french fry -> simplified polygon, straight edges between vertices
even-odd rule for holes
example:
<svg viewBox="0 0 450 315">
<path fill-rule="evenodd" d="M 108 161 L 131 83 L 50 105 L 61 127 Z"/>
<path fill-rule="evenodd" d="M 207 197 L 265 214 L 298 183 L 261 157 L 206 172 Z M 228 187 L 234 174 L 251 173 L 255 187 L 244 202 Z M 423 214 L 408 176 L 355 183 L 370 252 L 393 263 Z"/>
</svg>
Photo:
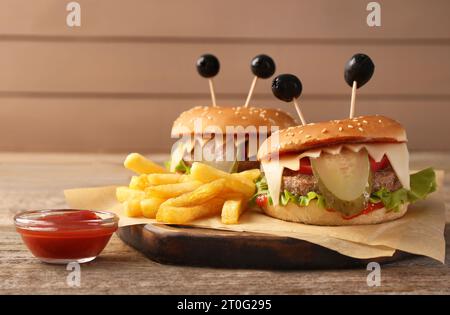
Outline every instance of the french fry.
<svg viewBox="0 0 450 315">
<path fill-rule="evenodd" d="M 241 193 L 248 198 L 249 198 L 254 194 L 255 190 L 255 184 L 251 181 L 246 178 L 233 176 L 230 174 L 214 168 L 205 164 L 194 162 L 191 168 L 191 172 L 190 176 L 195 179 L 202 182 L 210 182 L 217 179 L 222 178 L 226 179 L 226 188 L 231 191 Z"/>
<path fill-rule="evenodd" d="M 167 171 L 165 168 L 147 159 L 143 156 L 137 153 L 130 153 L 126 158 L 124 162 L 124 167 L 138 174 L 143 174 L 162 173 L 166 173 Z"/>
<path fill-rule="evenodd" d="M 212 199 L 220 194 L 224 190 L 226 179 L 219 179 L 208 183 L 204 184 L 199 187 L 193 191 L 181 195 L 177 197 L 166 200 L 161 206 L 162 207 L 172 206 L 177 207 L 187 207 L 202 204 Z"/>
<path fill-rule="evenodd" d="M 165 200 L 166 199 L 154 198 L 148 198 L 146 199 L 142 199 L 140 202 L 141 212 L 142 210 L 142 215 L 147 218 L 155 218 L 158 210 L 160 206 Z"/>
<path fill-rule="evenodd" d="M 119 202 L 122 203 L 128 200 L 133 199 L 143 199 L 145 195 L 145 193 L 144 192 L 139 190 L 131 189 L 125 186 L 121 186 L 116 188 L 116 197 Z"/>
<path fill-rule="evenodd" d="M 261 171 L 258 169 L 252 169 L 241 172 L 230 174 L 234 177 L 240 177 L 247 178 L 245 179 L 252 181 L 250 182 L 255 182 L 261 175 Z"/>
<path fill-rule="evenodd" d="M 237 224 L 240 216 L 246 208 L 246 202 L 247 201 L 242 198 L 234 198 L 236 199 L 232 199 L 226 200 L 222 208 L 221 217 L 221 219 L 222 223 L 227 224 Z"/>
<path fill-rule="evenodd" d="M 140 205 L 140 199 L 132 199 L 125 201 L 123 204 L 125 215 L 129 217 L 137 217 L 142 216 L 142 213 Z"/>
<path fill-rule="evenodd" d="M 143 174 L 142 175 L 136 176 L 132 176 L 131 180 L 130 181 L 129 188 L 139 190 L 143 190 L 147 187 L 149 186 L 149 181 L 148 183 L 147 175 Z"/>
<path fill-rule="evenodd" d="M 156 218 L 157 221 L 169 224 L 185 224 L 199 218 L 220 214 L 224 200 L 220 198 L 214 198 L 203 204 L 191 207 L 176 207 L 170 206 L 164 207 L 160 207 L 157 213 Z"/>
<path fill-rule="evenodd" d="M 193 181 L 194 180 L 191 176 L 186 174 L 182 174 L 179 180 L 180 183 L 185 182 Z"/>
<path fill-rule="evenodd" d="M 199 181 L 192 181 L 188 182 L 162 185 L 146 187 L 145 192 L 147 197 L 155 197 L 165 199 L 176 197 L 189 192 L 193 191 L 202 185 L 203 183 Z"/>
<path fill-rule="evenodd" d="M 146 175 L 148 185 L 151 186 L 157 185 L 174 184 L 180 182 L 182 175 L 180 174 L 174 173 L 170 173 L 172 174 L 152 174 Z"/>
</svg>

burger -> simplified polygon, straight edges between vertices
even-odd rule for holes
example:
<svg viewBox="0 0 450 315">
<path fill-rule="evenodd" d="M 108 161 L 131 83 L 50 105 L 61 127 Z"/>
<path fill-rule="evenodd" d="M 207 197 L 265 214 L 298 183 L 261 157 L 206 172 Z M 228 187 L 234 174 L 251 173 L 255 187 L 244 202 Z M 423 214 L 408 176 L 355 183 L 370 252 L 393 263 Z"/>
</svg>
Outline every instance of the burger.
<svg viewBox="0 0 450 315">
<path fill-rule="evenodd" d="M 249 107 L 198 106 L 184 112 L 174 121 L 171 133 L 172 138 L 178 138 L 172 148 L 170 166 L 170 170 L 184 173 L 189 171 L 190 166 L 195 160 L 210 164 L 219 169 L 229 172 L 239 172 L 250 169 L 260 168 L 260 163 L 256 158 L 258 147 L 274 131 L 290 127 L 297 124 L 294 118 L 284 111 L 277 109 Z"/>
<path fill-rule="evenodd" d="M 257 183 L 257 191 L 253 200 L 267 215 L 283 220 L 308 224 L 336 226 L 347 225 L 374 224 L 394 220 L 405 215 L 409 204 L 424 198 L 436 189 L 435 174 L 431 167 L 410 176 L 406 131 L 402 125 L 396 121 L 387 117 L 375 115 L 358 117 L 351 119 L 335 120 L 290 127 L 275 133 L 262 144 L 258 152 L 258 159 L 261 163 L 264 175 Z"/>
</svg>

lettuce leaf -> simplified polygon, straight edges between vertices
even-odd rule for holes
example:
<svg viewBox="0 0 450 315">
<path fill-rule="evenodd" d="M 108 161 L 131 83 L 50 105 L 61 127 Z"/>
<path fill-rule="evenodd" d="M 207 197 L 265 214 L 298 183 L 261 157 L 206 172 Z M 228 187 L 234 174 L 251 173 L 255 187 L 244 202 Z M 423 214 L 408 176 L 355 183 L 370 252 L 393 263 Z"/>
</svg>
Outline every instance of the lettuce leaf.
<svg viewBox="0 0 450 315">
<path fill-rule="evenodd" d="M 308 206 L 312 200 L 317 200 L 319 206 L 325 208 L 325 202 L 324 198 L 320 195 L 314 192 L 310 192 L 305 196 L 298 196 L 293 194 L 286 190 L 280 195 L 280 205 L 286 206 L 290 201 L 300 206 Z M 265 177 L 261 177 L 255 182 L 256 188 L 256 192 L 250 201 L 252 205 L 254 205 L 257 197 L 260 195 L 268 195 L 269 204 L 273 204 L 272 198 L 270 196 L 266 179 Z"/>
<path fill-rule="evenodd" d="M 180 161 L 175 168 L 175 171 L 185 174 L 190 174 L 190 171 L 191 167 L 185 164 L 186 163 L 182 160 L 180 160 Z M 170 168 L 170 163 L 169 166 Z"/>
<path fill-rule="evenodd" d="M 286 190 L 285 189 L 282 195 L 281 193 L 280 200 L 281 205 L 286 206 L 289 202 L 293 202 L 295 204 L 299 206 L 308 206 L 312 200 L 317 200 L 319 206 L 323 208 L 325 208 L 325 203 L 324 198 L 320 195 L 314 192 L 310 192 L 305 196 L 298 196 L 293 194 Z"/>
<path fill-rule="evenodd" d="M 431 168 L 427 168 L 410 176 L 410 183 L 411 189 L 409 190 L 402 188 L 392 192 L 389 191 L 384 188 L 371 194 L 370 198 L 370 202 L 375 203 L 382 202 L 387 210 L 398 211 L 401 205 L 407 202 L 412 203 L 425 198 L 432 192 L 436 191 L 436 178 L 434 170 Z"/>
</svg>

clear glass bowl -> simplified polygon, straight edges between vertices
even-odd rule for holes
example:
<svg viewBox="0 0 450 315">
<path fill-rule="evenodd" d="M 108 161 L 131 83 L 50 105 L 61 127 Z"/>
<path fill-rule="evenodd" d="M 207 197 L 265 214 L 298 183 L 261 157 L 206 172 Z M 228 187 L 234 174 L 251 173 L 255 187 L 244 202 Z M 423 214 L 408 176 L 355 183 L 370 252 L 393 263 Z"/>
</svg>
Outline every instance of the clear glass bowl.
<svg viewBox="0 0 450 315">
<path fill-rule="evenodd" d="M 36 210 L 21 212 L 14 217 L 14 222 L 17 230 L 20 234 L 25 244 L 34 256 L 46 263 L 65 264 L 72 262 L 84 263 L 91 261 L 97 257 L 105 247 L 110 239 L 113 233 L 117 230 L 119 218 L 116 214 L 104 211 L 78 210 L 74 209 L 55 209 L 51 210 Z"/>
</svg>

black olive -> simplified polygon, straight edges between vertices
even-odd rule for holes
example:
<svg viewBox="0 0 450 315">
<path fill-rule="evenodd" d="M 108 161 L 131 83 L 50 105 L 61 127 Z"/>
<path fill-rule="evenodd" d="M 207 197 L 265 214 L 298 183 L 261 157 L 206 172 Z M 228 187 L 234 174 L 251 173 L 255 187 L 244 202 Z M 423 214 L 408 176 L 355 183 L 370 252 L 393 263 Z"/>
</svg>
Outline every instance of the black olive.
<svg viewBox="0 0 450 315">
<path fill-rule="evenodd" d="M 253 58 L 251 62 L 251 70 L 253 74 L 259 78 L 261 78 L 266 79 L 270 77 L 275 73 L 275 68 L 276 70 L 275 64 L 272 58 L 266 55 L 262 54 Z"/>
<path fill-rule="evenodd" d="M 294 75 L 290 74 L 281 74 L 274 79 L 272 83 L 272 91 L 275 96 L 279 99 L 283 101 L 288 102 L 292 101 L 294 98 L 298 98 L 301 94 L 302 90 L 302 84 L 298 77 Z"/>
<path fill-rule="evenodd" d="M 220 65 L 219 61 L 214 55 L 210 54 L 205 54 L 201 56 L 198 58 L 196 65 L 198 73 L 203 77 L 208 78 L 215 77 L 213 76 L 217 75 L 220 69 Z"/>
<path fill-rule="evenodd" d="M 348 85 L 352 87 L 354 81 L 358 82 L 357 83 L 357 88 L 360 88 L 370 80 L 374 72 L 375 66 L 373 62 L 370 57 L 364 54 L 358 53 L 360 54 L 356 54 L 346 63 L 344 73 L 344 78 Z"/>
</svg>

